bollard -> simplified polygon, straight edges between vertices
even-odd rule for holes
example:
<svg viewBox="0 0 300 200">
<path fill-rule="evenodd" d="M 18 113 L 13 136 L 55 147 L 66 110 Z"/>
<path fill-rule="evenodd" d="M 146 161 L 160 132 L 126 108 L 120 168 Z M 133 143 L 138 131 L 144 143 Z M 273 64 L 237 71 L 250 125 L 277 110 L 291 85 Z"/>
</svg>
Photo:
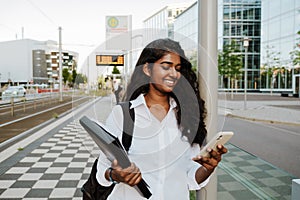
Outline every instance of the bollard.
<svg viewBox="0 0 300 200">
<path fill-rule="evenodd" d="M 23 112 L 26 112 L 26 105 L 25 107 L 26 98 L 24 97 L 21 99 L 23 103 Z"/>
<path fill-rule="evenodd" d="M 291 200 L 299 200 L 300 194 L 300 179 L 293 179 L 292 182 L 292 191 Z"/>
<path fill-rule="evenodd" d="M 14 116 L 14 97 L 11 97 L 11 116 Z"/>
<path fill-rule="evenodd" d="M 34 109 L 36 109 L 36 104 L 35 97 L 36 99 L 36 94 L 34 94 L 34 99 L 33 97 L 34 105 Z"/>
</svg>

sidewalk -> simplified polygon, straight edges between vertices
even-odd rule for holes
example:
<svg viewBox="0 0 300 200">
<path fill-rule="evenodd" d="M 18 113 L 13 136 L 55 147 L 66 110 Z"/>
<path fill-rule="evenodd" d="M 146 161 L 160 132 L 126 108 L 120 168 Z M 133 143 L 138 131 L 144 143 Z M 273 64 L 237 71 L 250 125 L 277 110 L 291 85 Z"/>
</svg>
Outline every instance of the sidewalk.
<svg viewBox="0 0 300 200">
<path fill-rule="evenodd" d="M 247 94 L 247 100 L 248 101 L 244 101 L 244 94 L 234 94 L 233 99 L 231 99 L 231 93 L 219 93 L 218 110 L 219 114 L 224 115 L 228 115 L 234 117 L 257 121 L 267 122 L 272 123 L 279 123 L 295 125 L 300 125 L 300 98 L 290 97 L 281 97 L 280 94 L 272 94 L 274 95 L 266 94 Z M 246 109 L 244 109 L 245 102 L 246 102 Z"/>
<path fill-rule="evenodd" d="M 21 141 L 13 145 L 6 151 L 0 152 L 0 199 L 50 199 L 78 200 L 82 198 L 82 194 L 80 188 L 88 177 L 93 163 L 99 152 L 98 148 L 93 141 L 79 124 L 78 119 L 84 114 L 94 117 L 100 121 L 104 120 L 110 111 L 112 103 L 109 97 L 104 97 L 96 103 L 89 104 L 76 113 L 72 113 L 61 120 L 60 125 L 54 123 L 47 127 L 39 131 L 25 142 Z M 252 155 L 232 145 L 228 144 L 229 153 L 223 159 L 217 171 L 218 177 L 218 200 L 263 199 L 290 199 L 291 189 L 291 181 L 293 177 L 279 169 Z M 226 106 L 224 110 L 237 113 L 241 105 L 234 105 L 228 101 L 224 101 Z"/>
</svg>

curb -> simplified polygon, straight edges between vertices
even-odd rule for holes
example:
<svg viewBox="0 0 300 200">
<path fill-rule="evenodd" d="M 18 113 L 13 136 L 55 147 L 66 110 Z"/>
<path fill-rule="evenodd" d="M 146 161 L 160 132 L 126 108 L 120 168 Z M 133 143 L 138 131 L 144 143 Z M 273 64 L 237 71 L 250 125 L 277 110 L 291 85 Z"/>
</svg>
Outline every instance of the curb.
<svg viewBox="0 0 300 200">
<path fill-rule="evenodd" d="M 232 114 L 227 114 L 224 116 L 229 117 L 241 119 L 248 120 L 248 121 L 263 122 L 273 124 L 282 124 L 289 125 L 300 126 L 300 123 L 292 122 L 287 122 L 272 120 L 261 119 L 255 118 L 246 117 Z"/>
</svg>

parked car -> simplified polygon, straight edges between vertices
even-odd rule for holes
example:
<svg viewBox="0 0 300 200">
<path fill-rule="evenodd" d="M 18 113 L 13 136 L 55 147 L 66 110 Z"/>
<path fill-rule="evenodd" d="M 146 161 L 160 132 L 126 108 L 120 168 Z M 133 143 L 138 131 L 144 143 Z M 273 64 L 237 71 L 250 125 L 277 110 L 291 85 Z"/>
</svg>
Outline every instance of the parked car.
<svg viewBox="0 0 300 200">
<path fill-rule="evenodd" d="M 2 100 L 9 99 L 12 97 L 25 97 L 26 93 L 26 89 L 22 86 L 9 86 L 7 89 L 2 92 Z"/>
</svg>

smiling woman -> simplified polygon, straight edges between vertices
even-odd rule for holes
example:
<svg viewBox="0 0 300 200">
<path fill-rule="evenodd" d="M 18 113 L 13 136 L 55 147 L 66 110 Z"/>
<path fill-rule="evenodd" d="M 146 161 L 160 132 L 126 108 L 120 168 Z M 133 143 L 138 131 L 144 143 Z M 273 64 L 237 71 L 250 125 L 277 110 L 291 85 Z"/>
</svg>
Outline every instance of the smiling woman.
<svg viewBox="0 0 300 200">
<path fill-rule="evenodd" d="M 192 67 L 179 43 L 170 39 L 158 39 L 148 44 L 143 50 L 138 60 L 128 85 L 125 91 L 125 95 L 123 100 L 131 103 L 130 109 L 134 109 L 134 127 L 132 135 L 132 143 L 127 153 L 132 163 L 130 167 L 124 169 L 115 161 L 110 161 L 100 153 L 96 177 L 99 184 L 107 187 L 116 184 L 108 199 L 145 199 L 133 188 L 143 179 L 149 184 L 152 195 L 150 199 L 189 199 L 189 190 L 197 190 L 206 185 L 210 175 L 221 160 L 221 155 L 228 151 L 225 147 L 219 146 L 217 150 L 211 150 L 208 157 L 197 157 L 206 134 L 204 101 L 200 97 L 196 75 L 193 71 Z M 107 129 L 122 141 L 123 113 L 120 105 L 116 105 L 107 119 L 106 124 Z"/>
</svg>

